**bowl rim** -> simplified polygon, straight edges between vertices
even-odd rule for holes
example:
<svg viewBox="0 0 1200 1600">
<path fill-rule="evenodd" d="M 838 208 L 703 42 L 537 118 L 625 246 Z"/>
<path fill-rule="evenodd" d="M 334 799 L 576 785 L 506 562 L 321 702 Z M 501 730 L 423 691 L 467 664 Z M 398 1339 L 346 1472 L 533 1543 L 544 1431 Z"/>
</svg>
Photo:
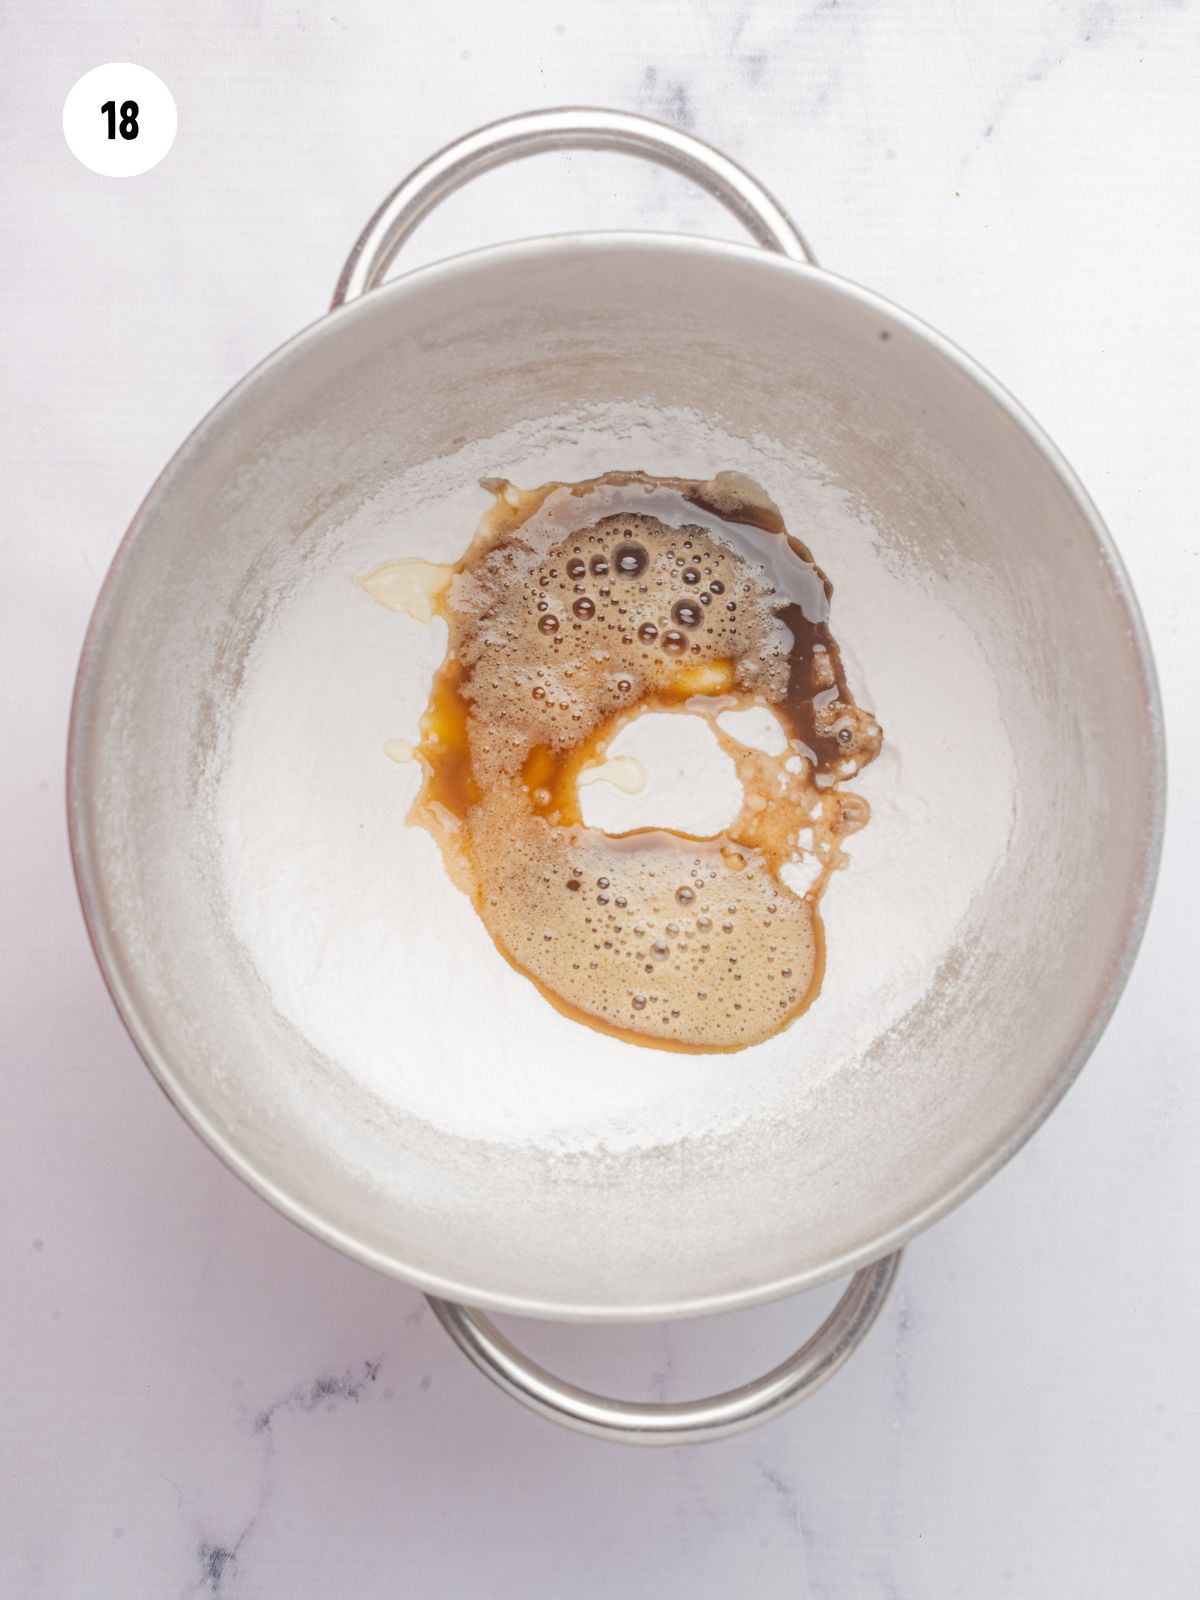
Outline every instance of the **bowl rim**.
<svg viewBox="0 0 1200 1600">
<path fill-rule="evenodd" d="M 75 881 L 89 940 L 106 987 L 129 1036 L 158 1085 L 192 1129 L 236 1176 L 289 1220 L 353 1259 L 437 1297 L 492 1311 L 552 1320 L 620 1323 L 676 1319 L 734 1311 L 801 1292 L 871 1264 L 944 1217 L 999 1171 L 1039 1128 L 1078 1076 L 1110 1020 L 1131 972 L 1149 916 L 1162 849 L 1166 800 L 1165 728 L 1158 680 L 1145 622 L 1119 551 L 1093 501 L 1056 445 L 1004 386 L 953 341 L 885 297 L 821 266 L 795 261 L 751 244 L 679 234 L 622 230 L 546 235 L 481 247 L 418 267 L 315 319 L 251 368 L 207 413 L 180 445 L 148 490 L 117 547 L 101 587 L 83 640 L 70 708 L 66 770 L 67 823 Z M 289 361 L 355 320 L 381 314 L 437 281 L 484 273 L 495 265 L 554 261 L 578 253 L 609 254 L 616 249 L 737 261 L 753 270 L 812 280 L 922 340 L 988 397 L 1046 460 L 1093 536 L 1128 622 L 1132 664 L 1137 668 L 1151 760 L 1141 857 L 1136 886 L 1103 999 L 1091 1010 L 1044 1092 L 1011 1129 L 1002 1130 L 984 1157 L 943 1193 L 821 1266 L 779 1275 L 762 1284 L 671 1300 L 607 1303 L 499 1292 L 418 1268 L 338 1227 L 255 1165 L 185 1088 L 124 981 L 122 950 L 102 914 L 101 869 L 91 847 L 85 756 L 108 619 L 114 608 L 118 586 L 146 533 L 156 503 L 217 427 Z"/>
</svg>

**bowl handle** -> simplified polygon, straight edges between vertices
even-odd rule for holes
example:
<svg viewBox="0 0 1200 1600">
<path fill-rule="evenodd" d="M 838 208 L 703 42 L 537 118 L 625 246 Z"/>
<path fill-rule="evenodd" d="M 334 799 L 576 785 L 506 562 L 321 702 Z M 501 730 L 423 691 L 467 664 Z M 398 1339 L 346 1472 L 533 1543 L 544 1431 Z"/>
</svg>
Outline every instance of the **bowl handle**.
<svg viewBox="0 0 1200 1600">
<path fill-rule="evenodd" d="M 439 203 L 471 179 L 509 162 L 542 152 L 581 148 L 639 155 L 682 174 L 718 200 L 762 247 L 814 266 L 816 259 L 799 230 L 767 190 L 736 163 L 702 141 L 670 125 L 630 113 L 588 108 L 561 108 L 518 115 L 492 123 L 450 144 L 413 171 L 380 206 L 353 247 L 332 298 L 333 309 L 350 302 L 380 283 L 402 245 Z M 667 1445 L 726 1437 L 776 1417 L 811 1394 L 839 1369 L 874 1323 L 892 1284 L 900 1259 L 899 1251 L 856 1273 L 826 1321 L 796 1353 L 762 1377 L 712 1398 L 685 1402 L 641 1403 L 605 1398 L 559 1379 L 520 1353 L 484 1315 L 467 1307 L 429 1296 L 438 1320 L 477 1368 L 507 1393 L 538 1414 L 590 1436 L 638 1443 Z"/>
<path fill-rule="evenodd" d="M 430 1296 L 429 1302 L 443 1327 L 478 1369 L 505 1392 L 541 1416 L 591 1437 L 648 1445 L 672 1445 L 721 1439 L 769 1421 L 811 1395 L 844 1364 L 876 1320 L 895 1278 L 902 1253 L 898 1251 L 855 1273 L 839 1301 L 823 1324 L 800 1349 L 764 1376 L 713 1397 L 682 1402 L 635 1402 L 603 1397 L 556 1377 L 524 1355 L 480 1312 Z"/>
<path fill-rule="evenodd" d="M 796 226 L 769 193 L 741 167 L 708 144 L 666 123 L 626 112 L 588 108 L 558 108 L 512 116 L 482 127 L 449 145 L 417 167 L 381 205 L 356 242 L 343 269 L 331 303 L 333 308 L 352 301 L 380 282 L 403 243 L 438 204 L 466 182 L 493 168 L 541 152 L 583 148 L 639 155 L 671 169 L 692 180 L 726 207 L 760 246 L 814 266 L 816 259 Z"/>
</svg>

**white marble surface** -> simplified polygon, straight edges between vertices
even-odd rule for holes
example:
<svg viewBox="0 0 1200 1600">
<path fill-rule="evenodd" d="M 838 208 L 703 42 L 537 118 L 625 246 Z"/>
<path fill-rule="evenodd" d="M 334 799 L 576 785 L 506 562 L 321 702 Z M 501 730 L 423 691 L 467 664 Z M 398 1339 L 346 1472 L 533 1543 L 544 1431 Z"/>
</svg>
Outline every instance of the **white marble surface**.
<svg viewBox="0 0 1200 1600">
<path fill-rule="evenodd" d="M 1196 452 L 1200 347 L 1196 308 L 1199 21 L 1195 4 L 944 0 L 638 4 L 231 0 L 210 4 L 45 1 L 6 8 L 2 391 L 0 1049 L 0 1593 L 6 1596 L 315 1600 L 593 1595 L 844 1600 L 1189 1599 L 1200 1590 L 1200 1332 L 1196 937 L 1198 721 Z M 526 1416 L 465 1367 L 411 1293 L 318 1246 L 242 1188 L 185 1128 L 143 1070 L 107 1002 L 74 905 L 61 802 L 65 722 L 76 652 L 105 567 L 143 491 L 191 425 L 250 364 L 322 310 L 349 244 L 381 196 L 421 156 L 467 127 L 518 108 L 575 101 L 642 109 L 688 125 L 748 163 L 794 212 L 826 265 L 889 294 L 966 345 L 1028 404 L 1080 470 L 1115 530 L 1145 606 L 1166 691 L 1175 801 L 1159 895 L 1142 955 L 1118 1015 L 1082 1079 L 1034 1142 L 974 1200 L 914 1245 L 884 1323 L 838 1381 L 771 1429 L 710 1449 L 639 1453 L 586 1442 Z M 671 180 L 614 159 L 574 156 L 498 176 L 458 199 L 414 243 L 413 260 L 511 234 L 601 223 L 727 231 L 712 207 Z M 678 1396 L 755 1371 L 813 1324 L 829 1293 L 733 1319 L 624 1332 L 528 1326 L 528 1344 L 585 1381 Z M 174 88 L 181 120 L 175 151 L 148 177 L 116 183 L 79 168 L 60 137 L 62 97 L 84 69 L 117 58 L 151 66 Z"/>
</svg>

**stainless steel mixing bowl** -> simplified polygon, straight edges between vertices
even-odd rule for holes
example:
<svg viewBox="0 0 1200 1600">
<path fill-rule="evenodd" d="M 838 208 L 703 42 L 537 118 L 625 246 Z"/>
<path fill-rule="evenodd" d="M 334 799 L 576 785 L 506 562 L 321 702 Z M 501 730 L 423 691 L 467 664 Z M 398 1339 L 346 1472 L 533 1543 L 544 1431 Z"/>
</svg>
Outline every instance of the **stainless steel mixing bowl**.
<svg viewBox="0 0 1200 1600">
<path fill-rule="evenodd" d="M 988 375 L 937 333 L 873 293 L 821 270 L 781 208 L 740 168 L 688 135 L 623 113 L 569 110 L 521 116 L 471 135 L 426 163 L 390 197 L 353 250 L 329 313 L 265 360 L 209 414 L 162 473 L 125 536 L 97 605 L 79 671 L 70 743 L 69 810 L 80 894 L 99 963 L 133 1040 L 175 1104 L 223 1160 L 286 1215 L 356 1258 L 422 1288 L 472 1359 L 525 1403 L 587 1432 L 659 1442 L 726 1434 L 793 1404 L 838 1366 L 878 1312 L 903 1242 L 973 1191 L 1029 1137 L 1080 1070 L 1114 1007 L 1140 939 L 1157 864 L 1164 794 L 1161 719 L 1150 652 L 1129 583 L 1099 515 L 1050 441 Z M 563 1159 L 536 1139 L 504 1153 L 372 1101 L 279 1015 L 228 925 L 213 839 L 212 782 L 226 756 L 226 729 L 255 639 L 296 593 L 329 531 L 405 472 L 524 419 L 534 440 L 585 413 L 594 429 L 632 399 L 649 408 L 691 406 L 749 444 L 767 437 L 820 471 L 882 528 L 878 583 L 903 568 L 936 586 L 987 655 L 995 691 L 988 708 L 1011 733 L 1016 786 L 1004 859 L 971 889 L 970 914 L 904 1019 L 866 1039 L 850 1066 L 819 1082 L 805 1073 L 803 1020 L 781 1038 L 793 1068 L 786 1098 L 755 1108 L 756 1063 L 745 1056 L 747 1115 L 729 1134 Z M 634 151 L 691 176 L 743 221 L 759 248 L 663 234 L 578 234 L 504 243 L 379 284 L 402 241 L 441 198 L 473 175 L 517 156 L 570 146 Z M 586 1395 L 525 1361 L 473 1307 L 577 1319 L 649 1319 L 735 1309 L 854 1271 L 850 1289 L 820 1333 L 776 1372 L 716 1400 L 637 1406 Z M 421 910 L 399 894 L 396 910 L 421 938 Z M 904 906 L 878 938 L 902 939 Z"/>
</svg>

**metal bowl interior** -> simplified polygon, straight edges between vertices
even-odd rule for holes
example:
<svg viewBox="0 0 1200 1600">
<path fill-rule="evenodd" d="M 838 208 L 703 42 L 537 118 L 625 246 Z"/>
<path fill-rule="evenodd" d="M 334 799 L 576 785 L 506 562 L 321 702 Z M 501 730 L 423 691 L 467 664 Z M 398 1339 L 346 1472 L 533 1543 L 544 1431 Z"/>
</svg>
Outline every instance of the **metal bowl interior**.
<svg viewBox="0 0 1200 1600">
<path fill-rule="evenodd" d="M 80 668 L 71 738 L 69 812 L 81 896 L 100 964 L 134 1040 L 173 1101 L 230 1166 L 288 1215 L 349 1254 L 445 1297 L 556 1318 L 649 1318 L 728 1309 L 814 1284 L 882 1255 L 963 1198 L 1030 1135 L 1084 1062 L 1117 999 L 1140 937 L 1157 861 L 1164 787 L 1160 716 L 1150 656 L 1128 583 L 1098 516 L 1053 448 L 999 387 L 951 345 L 885 301 L 832 275 L 737 246 L 658 236 L 591 235 L 491 248 L 399 279 L 308 329 L 258 367 L 198 427 L 154 486 L 121 548 L 97 608 Z M 481 471 L 540 480 L 621 466 L 706 475 L 729 465 L 756 472 L 835 578 L 838 628 L 886 729 L 898 682 L 897 632 L 871 625 L 888 614 L 917 618 L 902 653 L 931 717 L 959 696 L 949 727 L 998 726 L 1011 753 L 1002 847 L 970 881 L 942 884 L 939 848 L 949 826 L 996 808 L 995 776 L 964 747 L 939 801 L 893 835 L 921 866 L 929 893 L 877 903 L 870 940 L 926 962 L 899 1014 L 859 995 L 856 1026 L 820 1032 L 860 941 L 835 937 L 839 883 L 829 889 L 829 998 L 771 1044 L 728 1058 L 671 1057 L 596 1038 L 557 1015 L 502 963 L 430 856 L 406 841 L 382 863 L 403 947 L 395 998 L 395 1093 L 379 1092 L 281 1005 L 232 915 L 222 811 L 240 711 L 268 642 L 327 586 L 392 555 L 453 553 L 470 534 Z M 508 1133 L 442 1122 L 406 1087 L 438 1073 L 506 1085 Z M 628 1085 L 623 1118 L 574 1138 L 567 1108 L 523 1122 L 522 1082 L 544 1107 L 548 1064 L 569 1083 Z M 391 728 L 354 718 L 358 686 L 347 676 L 345 721 L 362 739 L 346 793 L 394 780 L 378 753 Z M 327 754 L 295 708 L 297 768 L 249 779 L 250 785 L 302 784 Z M 961 897 L 951 935 L 926 952 L 919 924 L 944 891 Z M 426 684 L 395 642 L 398 698 L 419 705 Z M 325 674 L 342 671 L 337 630 L 312 636 Z M 950 636 L 969 643 L 987 678 L 956 673 Z M 398 633 L 380 634 L 372 672 L 384 671 Z"/>
</svg>

